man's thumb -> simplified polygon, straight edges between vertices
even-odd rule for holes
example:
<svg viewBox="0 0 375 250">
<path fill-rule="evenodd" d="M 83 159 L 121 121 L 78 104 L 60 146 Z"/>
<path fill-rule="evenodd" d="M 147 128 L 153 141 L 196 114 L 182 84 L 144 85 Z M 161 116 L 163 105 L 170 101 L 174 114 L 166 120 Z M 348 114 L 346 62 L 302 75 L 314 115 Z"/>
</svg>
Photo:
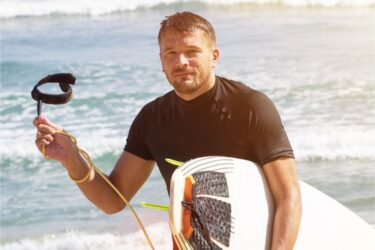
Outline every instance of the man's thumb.
<svg viewBox="0 0 375 250">
<path fill-rule="evenodd" d="M 37 124 L 41 124 L 41 123 L 49 126 L 53 128 L 57 131 L 59 131 L 63 130 L 62 127 L 52 122 L 46 117 L 44 115 L 40 115 L 36 117 L 35 122 Z"/>
</svg>

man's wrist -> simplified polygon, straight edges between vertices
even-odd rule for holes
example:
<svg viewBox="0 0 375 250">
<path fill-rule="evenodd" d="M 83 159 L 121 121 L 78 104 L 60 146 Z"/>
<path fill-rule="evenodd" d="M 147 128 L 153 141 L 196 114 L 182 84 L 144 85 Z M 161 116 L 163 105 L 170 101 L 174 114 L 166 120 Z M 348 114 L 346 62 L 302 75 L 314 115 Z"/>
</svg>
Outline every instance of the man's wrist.
<svg viewBox="0 0 375 250">
<path fill-rule="evenodd" d="M 75 175 L 76 171 L 78 176 L 80 173 L 87 172 L 88 166 L 88 165 L 81 155 L 79 153 L 78 149 L 75 147 L 74 151 L 66 156 L 61 162 L 61 163 L 69 173 L 72 173 L 71 177 L 75 177 L 76 173 Z"/>
</svg>

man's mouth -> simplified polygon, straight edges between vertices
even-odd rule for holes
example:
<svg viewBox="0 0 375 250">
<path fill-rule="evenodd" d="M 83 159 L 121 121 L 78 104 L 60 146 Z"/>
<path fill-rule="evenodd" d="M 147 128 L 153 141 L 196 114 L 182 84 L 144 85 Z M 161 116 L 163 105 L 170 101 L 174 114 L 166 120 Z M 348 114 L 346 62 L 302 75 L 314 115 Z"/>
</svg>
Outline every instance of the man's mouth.
<svg viewBox="0 0 375 250">
<path fill-rule="evenodd" d="M 176 78 L 176 76 L 187 76 L 193 74 L 193 72 L 189 71 L 178 71 L 180 72 L 176 72 L 173 74 Z"/>
</svg>

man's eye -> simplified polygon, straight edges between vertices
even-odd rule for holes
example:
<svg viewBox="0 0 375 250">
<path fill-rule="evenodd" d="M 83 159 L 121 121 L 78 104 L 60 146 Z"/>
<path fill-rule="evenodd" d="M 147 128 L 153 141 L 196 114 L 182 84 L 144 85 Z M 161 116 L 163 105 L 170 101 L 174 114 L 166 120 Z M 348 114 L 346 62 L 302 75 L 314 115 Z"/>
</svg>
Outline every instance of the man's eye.
<svg viewBox="0 0 375 250">
<path fill-rule="evenodd" d="M 197 50 L 191 50 L 187 51 L 187 54 L 192 56 L 195 55 L 196 55 L 200 52 Z"/>
<path fill-rule="evenodd" d="M 166 57 L 170 57 L 175 55 L 177 53 L 174 51 L 169 51 L 165 53 L 164 56 Z"/>
</svg>

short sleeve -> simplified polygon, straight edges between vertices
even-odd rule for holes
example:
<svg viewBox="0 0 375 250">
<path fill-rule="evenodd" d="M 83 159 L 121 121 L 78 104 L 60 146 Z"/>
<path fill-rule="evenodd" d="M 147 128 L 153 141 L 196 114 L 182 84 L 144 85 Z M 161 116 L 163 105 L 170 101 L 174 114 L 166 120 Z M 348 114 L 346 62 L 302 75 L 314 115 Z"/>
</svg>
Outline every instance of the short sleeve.
<svg viewBox="0 0 375 250">
<path fill-rule="evenodd" d="M 145 120 L 146 118 L 146 112 L 144 107 L 138 114 L 134 120 L 130 128 L 124 149 L 126 151 L 136 155 L 146 160 L 150 160 L 154 159 L 147 145 L 145 140 L 147 131 L 146 127 L 147 121 Z"/>
<path fill-rule="evenodd" d="M 290 144 L 289 140 L 282 124 L 280 116 L 275 106 L 269 98 L 260 92 L 255 91 L 250 100 L 249 121 L 248 126 L 248 139 L 254 153 L 254 156 L 258 164 L 262 166 L 267 163 L 282 157 L 287 157 L 294 158 L 293 150 Z"/>
</svg>

